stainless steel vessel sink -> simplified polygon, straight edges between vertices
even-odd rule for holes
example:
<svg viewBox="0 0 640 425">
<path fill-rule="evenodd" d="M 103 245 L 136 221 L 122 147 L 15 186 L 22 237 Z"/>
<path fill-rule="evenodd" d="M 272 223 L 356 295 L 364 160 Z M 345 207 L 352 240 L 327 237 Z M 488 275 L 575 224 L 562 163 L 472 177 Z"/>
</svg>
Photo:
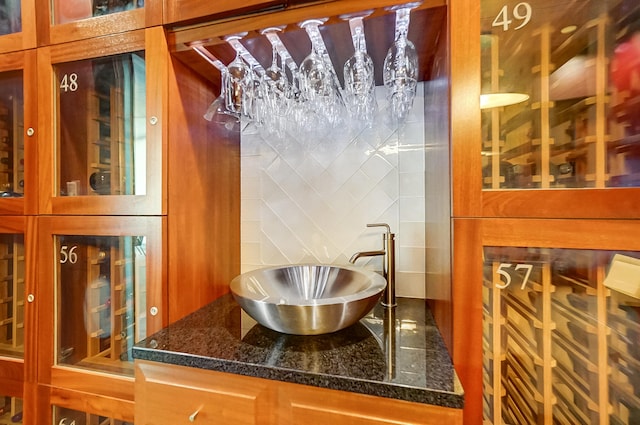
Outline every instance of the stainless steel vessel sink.
<svg viewBox="0 0 640 425">
<path fill-rule="evenodd" d="M 262 325 L 282 333 L 302 335 L 314 335 L 334 332 L 352 325 L 367 314 L 374 307 L 386 285 L 386 280 L 379 274 L 365 269 L 345 266 L 301 264 L 259 269 L 238 276 L 231 281 L 230 288 L 233 296 L 245 312 Z"/>
</svg>

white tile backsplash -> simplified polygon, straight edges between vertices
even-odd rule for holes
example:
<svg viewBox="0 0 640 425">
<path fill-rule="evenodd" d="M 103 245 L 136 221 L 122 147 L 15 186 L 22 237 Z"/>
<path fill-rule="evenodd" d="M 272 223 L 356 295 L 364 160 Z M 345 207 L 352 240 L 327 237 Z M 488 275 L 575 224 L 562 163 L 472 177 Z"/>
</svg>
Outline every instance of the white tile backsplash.
<svg viewBox="0 0 640 425">
<path fill-rule="evenodd" d="M 421 84 L 408 122 L 402 130 L 396 131 L 386 125 L 383 119 L 377 119 L 372 128 L 360 129 L 347 128 L 319 142 L 303 138 L 290 137 L 285 140 L 264 140 L 257 131 L 243 132 L 241 139 L 241 270 L 245 272 L 263 266 L 309 262 L 345 264 L 354 252 L 382 248 L 382 229 L 366 228 L 367 223 L 387 222 L 397 235 L 397 292 L 399 296 L 425 298 L 425 141 L 422 88 Z M 377 270 L 382 266 L 379 259 L 362 259 L 358 263 Z M 379 104 L 384 109 L 384 90 L 377 87 Z"/>
</svg>

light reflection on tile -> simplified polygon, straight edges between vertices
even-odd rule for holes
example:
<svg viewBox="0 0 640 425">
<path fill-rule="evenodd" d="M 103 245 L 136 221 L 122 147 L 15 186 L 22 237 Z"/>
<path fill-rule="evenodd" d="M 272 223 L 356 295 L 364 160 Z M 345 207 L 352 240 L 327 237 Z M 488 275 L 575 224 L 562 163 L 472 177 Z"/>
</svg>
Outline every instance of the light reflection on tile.
<svg viewBox="0 0 640 425">
<path fill-rule="evenodd" d="M 243 133 L 241 141 L 241 198 L 242 271 L 257 267 L 301 262 L 344 263 L 356 251 L 379 249 L 382 242 L 381 229 L 367 229 L 366 223 L 387 222 L 397 235 L 398 255 L 410 251 L 412 256 L 425 246 L 424 236 L 415 235 L 421 223 L 424 234 L 425 197 L 424 178 L 424 137 L 422 85 L 405 129 L 396 132 L 378 119 L 372 129 L 345 129 L 340 137 L 334 134 L 319 143 L 291 138 L 279 141 L 263 140 L 257 132 Z M 416 270 L 425 268 L 423 262 L 416 263 L 398 258 L 398 294 L 402 297 L 403 291 L 414 296 L 424 294 L 424 277 L 418 282 Z M 385 105 L 384 91 L 379 88 L 377 95 L 382 109 Z M 373 260 L 370 267 L 379 267 L 380 262 Z M 400 246 L 411 247 L 411 251 L 401 250 Z M 404 240 L 403 230 L 410 232 Z M 408 285 L 421 287 L 404 289 Z"/>
</svg>

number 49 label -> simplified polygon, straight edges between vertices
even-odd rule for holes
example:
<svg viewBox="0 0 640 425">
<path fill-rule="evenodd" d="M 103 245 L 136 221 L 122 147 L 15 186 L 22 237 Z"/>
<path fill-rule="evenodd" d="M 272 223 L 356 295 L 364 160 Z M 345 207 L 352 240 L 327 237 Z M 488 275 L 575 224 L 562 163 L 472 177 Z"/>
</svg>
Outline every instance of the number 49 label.
<svg viewBox="0 0 640 425">
<path fill-rule="evenodd" d="M 532 16 L 532 6 L 527 2 L 520 2 L 511 9 L 510 10 L 509 5 L 504 5 L 492 23 L 492 27 L 502 27 L 503 31 L 507 31 L 510 29 L 511 25 L 517 23 L 518 25 L 512 29 L 516 30 L 520 29 L 527 25 L 530 21 Z M 512 17 L 517 21 L 514 23 Z"/>
</svg>

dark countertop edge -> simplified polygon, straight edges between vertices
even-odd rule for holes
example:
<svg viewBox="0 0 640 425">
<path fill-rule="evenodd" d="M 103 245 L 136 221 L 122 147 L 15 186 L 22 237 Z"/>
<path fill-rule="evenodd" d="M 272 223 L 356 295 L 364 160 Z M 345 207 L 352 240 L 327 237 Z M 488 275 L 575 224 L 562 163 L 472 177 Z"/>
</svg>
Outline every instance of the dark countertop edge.
<svg viewBox="0 0 640 425">
<path fill-rule="evenodd" d="M 281 368 L 277 368 L 230 360 L 223 360 L 183 353 L 133 346 L 133 358 L 137 359 L 197 368 L 227 373 L 304 385 L 374 396 L 457 409 L 462 409 L 464 405 L 464 393 L 461 389 L 459 393 L 405 386 L 387 382 L 381 382 L 313 373 Z"/>
</svg>

